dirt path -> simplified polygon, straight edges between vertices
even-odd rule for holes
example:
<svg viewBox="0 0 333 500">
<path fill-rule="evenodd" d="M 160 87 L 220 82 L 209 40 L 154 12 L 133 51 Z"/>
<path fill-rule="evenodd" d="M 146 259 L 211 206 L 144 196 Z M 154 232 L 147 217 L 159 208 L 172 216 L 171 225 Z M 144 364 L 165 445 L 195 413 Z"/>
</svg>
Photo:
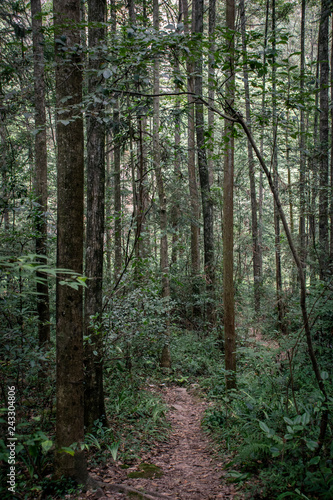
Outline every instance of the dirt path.
<svg viewBox="0 0 333 500">
<path fill-rule="evenodd" d="M 222 464 L 215 461 L 212 454 L 208 437 L 203 433 L 200 424 L 207 403 L 199 401 L 184 388 L 176 387 L 169 387 L 164 389 L 162 394 L 170 409 L 168 416 L 172 427 L 170 437 L 167 443 L 160 443 L 147 455 L 142 458 L 142 462 L 148 463 L 160 468 L 162 472 L 161 477 L 141 478 L 128 478 L 128 473 L 140 470 L 138 466 L 125 470 L 118 468 L 108 469 L 103 479 L 114 491 L 99 490 L 94 494 L 94 498 L 128 498 L 126 494 L 131 494 L 131 498 L 141 498 L 133 494 L 135 489 L 145 493 L 142 498 L 163 498 L 179 500 L 235 499 L 234 487 L 223 479 Z M 124 490 L 117 491 L 115 484 L 121 485 Z"/>
</svg>

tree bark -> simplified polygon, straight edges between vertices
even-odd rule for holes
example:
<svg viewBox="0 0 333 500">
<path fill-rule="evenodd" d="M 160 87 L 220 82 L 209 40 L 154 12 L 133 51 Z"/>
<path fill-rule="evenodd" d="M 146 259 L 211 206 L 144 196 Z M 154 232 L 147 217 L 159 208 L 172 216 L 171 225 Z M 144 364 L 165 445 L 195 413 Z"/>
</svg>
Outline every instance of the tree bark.
<svg viewBox="0 0 333 500">
<path fill-rule="evenodd" d="M 167 222 L 167 204 L 163 178 L 160 163 L 160 144 L 159 140 L 160 116 L 160 103 L 158 97 L 154 97 L 153 102 L 153 160 L 156 177 L 157 186 L 160 208 L 160 229 L 161 233 L 160 240 L 160 263 L 162 291 L 162 297 L 166 299 L 170 298 L 169 271 L 168 255 Z M 154 94 L 157 96 L 160 91 L 159 68 L 159 61 L 158 56 L 155 56 L 154 65 Z M 153 0 L 153 27 L 157 33 L 159 30 L 159 0 Z M 171 362 L 167 340 L 164 346 L 161 361 L 161 366 L 167 368 L 171 368 Z M 168 336 L 168 331 L 165 335 Z"/>
<path fill-rule="evenodd" d="M 329 130 L 329 100 L 328 96 L 329 82 L 329 52 L 328 48 L 329 40 L 329 26 L 330 4 L 329 0 L 321 0 L 321 8 L 318 46 L 318 50 L 320 73 L 320 91 L 319 102 L 320 106 L 319 137 L 320 144 L 319 159 L 320 164 L 319 171 L 319 252 L 320 278 L 323 280 L 327 272 L 329 250 L 328 227 L 328 191 L 329 187 L 328 178 L 328 170 L 329 148 L 328 140 Z"/>
<path fill-rule="evenodd" d="M 200 99 L 202 95 L 202 73 L 203 69 L 202 54 L 202 48 L 197 55 L 195 70 L 195 92 L 196 96 L 195 111 L 195 118 L 198 164 L 200 183 L 202 203 L 204 234 L 204 256 L 206 283 L 207 303 L 207 319 L 211 324 L 215 324 L 215 276 L 213 218 L 213 203 L 210 192 L 209 173 L 206 152 L 204 129 L 204 120 L 203 105 Z M 195 27 L 194 31 L 200 44 L 203 34 L 203 0 L 195 0 Z"/>
<path fill-rule="evenodd" d="M 304 102 L 305 98 L 304 96 L 305 62 L 305 27 L 306 5 L 306 0 L 302 0 L 301 13 L 301 39 L 300 70 L 300 88 L 302 103 L 300 114 L 300 181 L 299 186 L 300 206 L 299 229 L 300 251 L 300 257 L 304 267 L 305 265 L 306 250 L 305 239 L 305 190 L 306 168 L 306 159 L 305 150 L 306 146 L 305 129 L 305 123 Z"/>
<path fill-rule="evenodd" d="M 120 117 L 119 106 L 119 100 L 117 97 L 114 105 L 113 118 L 114 168 L 114 218 L 115 216 L 114 225 L 115 253 L 114 256 L 114 281 L 116 282 L 121 271 L 122 265 L 122 214 L 121 191 L 121 153 L 119 133 L 119 121 Z M 113 24 L 113 33 L 116 33 L 116 21 Z"/>
<path fill-rule="evenodd" d="M 189 58 L 186 63 L 187 75 L 187 88 L 189 93 L 188 98 L 188 105 L 189 109 L 188 114 L 188 171 L 191 215 L 191 268 L 192 290 L 192 297 L 194 304 L 192 309 L 193 317 L 198 318 L 201 314 L 201 309 L 197 302 L 197 298 L 200 292 L 200 236 L 199 219 L 200 215 L 199 206 L 199 196 L 196 176 L 195 159 L 195 122 L 194 99 L 193 95 L 194 91 L 194 69 L 192 61 Z M 192 2 L 192 30 L 190 24 L 187 0 L 183 0 L 184 29 L 186 34 L 189 35 L 190 31 L 194 31 L 194 11 Z"/>
<path fill-rule="evenodd" d="M 277 106 L 276 72 L 276 15 L 275 0 L 272 0 L 272 80 L 272 103 L 273 125 L 273 150 L 272 155 L 273 175 L 276 191 L 279 192 L 278 161 L 278 129 Z M 276 294 L 278 317 L 278 325 L 280 330 L 285 333 L 284 306 L 282 292 L 281 254 L 280 229 L 280 225 L 279 214 L 276 206 L 274 203 L 274 218 L 275 240 L 275 253 L 276 275 Z"/>
<path fill-rule="evenodd" d="M 331 192 L 330 213 L 330 265 L 333 266 L 333 155 L 331 150 L 330 165 L 330 184 Z M 333 101 L 333 40 L 332 38 L 331 53 L 331 101 Z M 331 149 L 333 144 L 333 109 L 331 106 Z M 332 20 L 332 32 L 333 30 L 333 18 Z"/>
<path fill-rule="evenodd" d="M 234 203 L 233 199 L 234 181 L 234 124 L 225 119 L 225 128 L 224 133 L 228 140 L 225 147 L 224 175 L 223 229 L 223 288 L 224 322 L 225 352 L 226 386 L 227 390 L 231 389 L 236 387 L 236 340 L 234 310 L 234 287 L 233 264 L 233 222 L 233 207 Z M 226 26 L 229 34 L 228 39 L 230 53 L 229 58 L 228 82 L 226 90 L 227 101 L 230 106 L 233 106 L 235 78 L 234 73 L 234 41 L 235 19 L 235 5 L 234 0 L 226 0 Z"/>
<path fill-rule="evenodd" d="M 38 205 L 35 218 L 36 222 L 36 253 L 40 258 L 41 263 L 46 264 L 47 250 L 47 221 L 46 217 L 48 200 L 47 183 L 47 149 L 46 126 L 45 97 L 44 58 L 44 50 L 42 28 L 41 5 L 40 0 L 31 0 L 32 29 L 33 37 L 34 71 L 34 87 L 35 127 L 36 131 L 34 148 L 35 166 L 35 187 L 36 201 Z M 37 282 L 36 286 L 37 296 L 38 329 L 39 345 L 41 346 L 50 341 L 50 326 L 49 293 L 47 278 L 46 273 L 36 272 Z"/>
<path fill-rule="evenodd" d="M 83 220 L 84 164 L 83 121 L 80 115 L 79 107 L 82 101 L 82 86 L 81 55 L 77 48 L 80 43 L 80 32 L 77 26 L 80 21 L 80 2 L 76 0 L 53 0 L 54 18 L 56 69 L 57 139 L 58 150 L 57 155 L 58 179 L 57 183 L 58 203 L 57 234 L 57 267 L 70 269 L 78 273 L 83 273 Z M 84 441 L 84 401 L 83 378 L 83 337 L 82 286 L 75 289 L 67 285 L 60 284 L 61 279 L 66 279 L 61 275 L 57 280 L 56 293 L 57 297 L 56 318 L 57 351 L 56 356 L 56 391 L 57 411 L 56 432 L 56 476 L 71 476 L 80 482 L 85 482 L 87 475 L 86 463 L 83 453 L 77 449 L 73 455 L 61 452 L 61 448 Z"/>
<path fill-rule="evenodd" d="M 103 332 L 95 328 L 92 319 L 98 317 L 98 322 L 101 323 L 102 303 L 104 230 L 105 173 L 105 125 L 98 120 L 99 116 L 103 110 L 101 105 L 92 104 L 88 110 L 87 123 L 87 208 L 85 273 L 88 279 L 85 295 L 85 333 L 89 340 L 85 345 L 85 424 L 87 428 L 91 428 L 97 419 L 106 422 L 104 401 L 103 380 Z M 105 38 L 105 27 L 94 27 L 93 23 L 105 23 L 106 5 L 105 0 L 88 0 L 88 18 L 89 28 L 88 33 L 89 53 L 89 67 L 91 74 L 88 83 L 89 96 L 97 91 L 98 81 L 97 73 L 102 61 L 99 46 Z"/>
<path fill-rule="evenodd" d="M 214 56 L 215 46 L 215 38 L 216 16 L 216 0 L 209 0 L 209 37 L 210 47 L 209 52 L 208 75 L 208 93 L 209 101 L 213 103 L 215 94 L 214 90 L 215 84 L 215 71 L 214 66 L 215 60 Z M 208 130 L 210 135 L 208 145 L 209 150 L 208 159 L 208 165 L 210 186 L 212 186 L 214 182 L 214 162 L 213 158 L 214 154 L 214 112 L 210 109 L 208 109 Z"/>
<path fill-rule="evenodd" d="M 177 264 L 178 252 L 179 228 L 180 214 L 179 191 L 176 186 L 175 195 L 172 203 L 171 212 L 172 236 L 172 246 L 171 259 L 172 265 Z M 180 115 L 180 102 L 177 96 L 175 106 L 176 106 L 174 127 L 174 177 L 177 184 L 182 177 L 180 163 L 181 165 L 181 156 L 180 152 L 181 148 L 181 141 L 180 128 L 181 124 Z M 175 79 L 179 78 L 180 72 L 179 62 L 177 53 L 174 67 Z M 182 11 L 182 0 L 178 0 L 178 19 L 181 20 L 183 14 Z M 181 90 L 176 80 L 175 89 L 176 94 Z"/>
<path fill-rule="evenodd" d="M 259 259 L 260 287 L 262 287 L 263 265 L 263 261 L 262 257 L 263 251 L 263 186 L 263 175 L 260 169 L 259 190 L 259 216 L 258 233 L 259 255 Z M 262 101 L 261 105 L 262 123 L 261 129 L 260 150 L 262 156 L 264 156 L 264 134 L 265 130 L 266 98 L 266 73 L 264 72 L 263 78 Z M 270 0 L 266 0 L 265 30 L 264 36 L 263 59 L 263 65 L 265 69 L 266 63 L 266 53 L 268 37 L 268 33 L 269 11 Z"/>
<path fill-rule="evenodd" d="M 248 158 L 250 185 L 251 207 L 252 235 L 253 269 L 254 291 L 254 308 L 256 317 L 258 317 L 260 313 L 260 298 L 261 293 L 260 286 L 260 255 L 259 248 L 258 227 L 257 204 L 255 180 L 253 150 L 249 140 L 248 143 Z M 251 111 L 250 96 L 248 76 L 248 69 L 246 60 L 247 56 L 246 33 L 246 21 L 244 0 L 240 0 L 240 9 L 241 25 L 242 39 L 243 61 L 244 88 L 245 92 L 246 118 L 250 133 L 252 129 L 251 118 Z"/>
</svg>

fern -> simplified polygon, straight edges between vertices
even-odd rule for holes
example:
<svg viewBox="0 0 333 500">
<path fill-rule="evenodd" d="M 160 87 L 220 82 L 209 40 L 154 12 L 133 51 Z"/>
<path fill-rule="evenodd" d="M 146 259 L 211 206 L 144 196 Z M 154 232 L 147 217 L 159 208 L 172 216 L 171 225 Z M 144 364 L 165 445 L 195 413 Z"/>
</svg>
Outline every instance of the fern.
<svg viewBox="0 0 333 500">
<path fill-rule="evenodd" d="M 244 444 L 241 448 L 239 453 L 239 457 L 242 461 L 251 460 L 255 460 L 266 459 L 270 454 L 271 444 L 265 442 L 259 434 L 254 434 L 253 436 L 246 438 Z"/>
</svg>

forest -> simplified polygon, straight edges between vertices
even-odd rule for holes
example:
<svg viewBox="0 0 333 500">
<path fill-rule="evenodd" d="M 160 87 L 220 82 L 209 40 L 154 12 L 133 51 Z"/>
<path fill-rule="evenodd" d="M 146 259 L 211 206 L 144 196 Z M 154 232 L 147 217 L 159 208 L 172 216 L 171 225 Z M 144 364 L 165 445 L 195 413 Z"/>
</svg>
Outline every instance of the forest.
<svg viewBox="0 0 333 500">
<path fill-rule="evenodd" d="M 333 25 L 332 0 L 63 0 L 0 0 L 0 328 L 0 490 L 2 499 L 178 498 L 183 499 L 333 499 L 332 353 L 333 339 Z"/>
</svg>

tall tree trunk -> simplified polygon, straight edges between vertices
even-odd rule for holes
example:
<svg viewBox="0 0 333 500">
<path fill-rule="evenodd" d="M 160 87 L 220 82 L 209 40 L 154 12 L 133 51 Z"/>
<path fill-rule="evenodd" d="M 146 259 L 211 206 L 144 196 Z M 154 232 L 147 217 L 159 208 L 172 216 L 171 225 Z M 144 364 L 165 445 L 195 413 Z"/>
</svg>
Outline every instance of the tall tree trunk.
<svg viewBox="0 0 333 500">
<path fill-rule="evenodd" d="M 213 104 L 215 94 L 214 90 L 215 84 L 215 71 L 214 66 L 215 60 L 214 56 L 215 48 L 215 38 L 216 16 L 216 0 L 209 0 L 209 37 L 210 47 L 209 52 L 208 75 L 208 93 L 209 101 Z M 213 158 L 214 152 L 214 113 L 209 107 L 208 112 L 208 128 L 210 136 L 208 145 L 209 149 L 208 160 L 208 166 L 209 174 L 210 186 L 212 186 L 214 182 L 214 162 Z"/>
<path fill-rule="evenodd" d="M 135 169 L 134 157 L 132 145 L 132 134 L 130 144 L 133 187 L 133 204 L 134 208 L 133 212 L 135 216 L 136 225 L 135 232 L 135 253 L 137 261 L 138 261 L 145 257 L 147 251 L 145 237 L 145 215 L 147 208 L 147 200 L 146 149 L 144 141 L 144 134 L 146 127 L 146 116 L 137 116 L 137 128 L 139 139 L 137 146 L 137 166 Z M 130 24 L 135 25 L 136 23 L 135 0 L 129 0 L 127 4 L 128 10 L 128 19 Z M 137 263 L 136 271 L 138 271 L 138 262 Z M 139 85 L 137 90 L 140 91 Z"/>
<path fill-rule="evenodd" d="M 106 421 L 105 413 L 103 383 L 103 333 L 91 324 L 91 317 L 101 316 L 102 308 L 104 223 L 105 181 L 105 125 L 97 119 L 102 111 L 101 105 L 92 104 L 88 111 L 87 124 L 87 212 L 86 235 L 86 250 L 85 273 L 88 279 L 85 295 L 85 334 L 90 337 L 90 341 L 85 344 L 85 424 L 89 429 L 97 419 Z M 88 83 L 89 94 L 92 95 L 97 89 L 99 79 L 97 75 L 102 59 L 98 48 L 105 38 L 105 30 L 104 26 L 94 28 L 93 23 L 105 23 L 106 2 L 101 0 L 88 0 L 89 46 L 89 68 L 91 72 Z"/>
<path fill-rule="evenodd" d="M 272 154 L 273 176 L 277 193 L 279 192 L 278 163 L 278 128 L 277 105 L 276 72 L 276 13 L 275 0 L 272 0 L 272 82 L 272 103 L 273 125 L 273 150 Z M 278 324 L 281 331 L 285 333 L 284 307 L 282 293 L 281 253 L 280 230 L 280 223 L 279 214 L 275 203 L 274 206 L 274 218 L 275 240 L 275 252 L 276 274 L 276 292 L 278 316 Z"/>
<path fill-rule="evenodd" d="M 333 109 L 331 106 L 331 146 L 330 169 L 330 181 L 331 195 L 330 200 L 331 198 L 330 207 L 330 265 L 333 266 L 333 156 L 332 152 L 333 142 Z M 331 53 L 331 100 L 333 103 L 333 40 L 332 38 Z M 332 33 L 333 31 L 333 18 L 332 20 Z"/>
<path fill-rule="evenodd" d="M 40 0 L 31 0 L 32 29 L 33 37 L 34 69 L 35 128 L 37 132 L 35 136 L 35 147 L 34 151 L 35 161 L 35 177 L 36 181 L 35 185 L 36 199 L 38 206 L 36 210 L 36 229 L 37 233 L 36 242 L 36 254 L 41 256 L 41 262 L 46 265 L 47 247 L 47 222 L 46 218 L 48 193 L 47 192 L 47 150 L 46 127 L 45 96 L 44 61 L 44 50 L 42 30 L 41 4 Z M 41 346 L 50 341 L 50 327 L 49 294 L 47 278 L 45 273 L 37 272 L 37 303 L 38 323 L 39 345 Z"/>
<path fill-rule="evenodd" d="M 226 380 L 226 388 L 231 389 L 236 387 L 236 342 L 234 304 L 234 287 L 233 264 L 233 236 L 234 226 L 233 214 L 234 166 L 234 140 L 233 136 L 234 128 L 233 124 L 226 120 L 225 123 L 225 135 L 228 139 L 225 149 L 224 174 L 224 191 L 223 214 L 223 292 L 224 314 L 225 357 L 225 367 L 227 371 Z M 226 0 L 226 24 L 228 32 L 229 54 L 229 75 L 226 93 L 228 103 L 233 107 L 235 89 L 234 60 L 234 54 L 235 6 L 234 0 Z"/>
<path fill-rule="evenodd" d="M 180 103 L 178 99 L 176 102 L 175 131 L 174 134 L 175 145 L 174 154 L 174 176 L 176 183 L 176 191 L 171 210 L 172 236 L 172 246 L 171 261 L 173 265 L 177 263 L 178 252 L 179 228 L 180 213 L 179 194 L 178 188 L 177 190 L 178 183 L 181 178 L 181 170 L 180 166 L 181 160 L 180 147 L 181 147 L 180 124 Z M 179 64 L 176 64 L 176 74 L 179 75 Z M 178 94 L 179 90 L 177 83 L 175 87 L 175 92 Z"/>
<path fill-rule="evenodd" d="M 248 143 L 248 158 L 250 185 L 251 207 L 252 235 L 253 257 L 253 269 L 254 291 L 254 308 L 256 316 L 258 317 L 260 313 L 260 258 L 258 232 L 257 201 L 256 194 L 254 166 L 253 150 L 249 140 Z M 240 0 L 240 6 L 241 26 L 242 38 L 243 62 L 244 85 L 245 93 L 246 115 L 246 120 L 250 131 L 252 130 L 251 117 L 251 111 L 249 85 L 248 74 L 248 69 L 246 60 L 247 56 L 246 33 L 246 22 L 244 0 Z"/>
<path fill-rule="evenodd" d="M 329 101 L 328 97 L 329 79 L 329 52 L 328 48 L 329 40 L 329 26 L 330 4 L 330 0 L 321 0 L 321 8 L 319 32 L 318 46 L 320 73 L 320 109 L 319 134 L 320 145 L 319 160 L 320 164 L 319 181 L 319 253 L 320 275 L 321 280 L 325 277 L 327 271 L 329 250 L 328 227 L 328 167 L 329 149 L 328 145 L 329 125 Z"/>
<path fill-rule="evenodd" d="M 114 225 L 115 252 L 114 259 L 114 280 L 116 282 L 121 271 L 122 265 L 122 214 L 121 191 L 121 156 L 120 137 L 119 138 L 120 127 L 119 100 L 116 96 L 116 101 L 114 105 L 113 118 L 114 162 L 114 218 L 115 216 Z M 116 32 L 116 26 L 115 11 L 114 13 L 112 30 L 115 35 Z"/>
<path fill-rule="evenodd" d="M 156 177 L 160 208 L 160 229 L 161 233 L 160 240 L 160 265 L 161 271 L 162 297 L 166 299 L 170 297 L 169 272 L 168 253 L 167 222 L 167 205 L 164 184 L 160 162 L 160 141 L 159 137 L 160 119 L 160 103 L 158 97 L 154 97 L 153 102 L 153 160 Z M 157 96 L 160 92 L 159 67 L 159 61 L 158 56 L 155 56 L 154 65 L 154 94 Z M 171 368 L 171 361 L 168 343 L 167 340 L 162 351 L 161 367 Z M 153 0 L 153 25 L 156 32 L 159 32 L 159 0 Z"/>
<path fill-rule="evenodd" d="M 305 190 L 306 168 L 306 160 L 305 149 L 306 145 L 305 136 L 305 116 L 304 107 L 301 105 L 300 116 L 300 177 L 299 188 L 300 206 L 299 229 L 300 251 L 300 259 L 305 267 L 306 248 L 305 239 Z M 305 98 L 304 96 L 305 62 L 305 27 L 306 5 L 306 0 L 302 0 L 301 13 L 301 40 L 300 71 L 300 89 L 302 102 L 303 104 Z"/>
<path fill-rule="evenodd" d="M 207 320 L 214 325 L 215 322 L 215 276 L 213 218 L 213 203 L 210 192 L 209 173 L 206 152 L 204 130 L 204 120 L 203 105 L 201 100 L 196 97 L 202 97 L 202 73 L 203 69 L 202 54 L 202 48 L 197 56 L 195 68 L 195 92 L 196 96 L 195 111 L 195 117 L 198 165 L 200 182 L 202 204 L 204 235 L 204 256 L 206 283 L 207 301 Z M 198 38 L 200 43 L 203 33 L 203 0 L 195 0 L 195 33 Z"/>
<path fill-rule="evenodd" d="M 178 251 L 179 229 L 180 213 L 179 192 L 176 186 L 176 190 L 171 209 L 172 239 L 172 245 L 171 260 L 172 264 L 177 264 Z M 180 166 L 181 162 L 181 156 L 180 152 L 181 144 L 180 125 L 181 127 L 180 112 L 180 102 L 177 96 L 175 105 L 176 107 L 174 129 L 174 177 L 177 184 L 181 177 L 181 170 Z M 180 90 L 176 79 L 179 78 L 180 72 L 179 61 L 177 55 L 174 66 L 175 78 L 176 81 L 175 86 L 176 95 Z M 178 0 L 178 18 L 180 22 L 183 15 L 182 8 L 182 0 Z"/>
<path fill-rule="evenodd" d="M 111 142 L 111 134 L 107 134 L 106 139 L 106 180 L 105 184 L 106 196 L 105 203 L 108 207 L 111 202 L 110 196 L 112 183 L 111 180 L 112 179 L 111 166 L 113 159 L 112 149 L 109 150 L 109 145 Z M 112 235 L 112 231 L 110 223 L 106 223 L 105 229 L 106 235 L 106 276 L 109 281 L 112 277 L 111 260 L 112 248 L 111 249 Z"/>
<path fill-rule="evenodd" d="M 262 170 L 260 170 L 259 189 L 259 217 L 258 232 L 259 254 L 259 262 L 260 284 L 260 289 L 262 286 L 262 279 L 263 271 L 262 273 L 263 263 L 262 255 L 263 251 L 263 175 Z M 266 95 L 266 74 L 265 71 L 263 77 L 262 92 L 261 113 L 263 118 L 262 122 L 261 131 L 260 148 L 260 152 L 263 157 L 264 153 L 264 140 L 265 124 L 266 102 L 265 103 Z M 269 8 L 270 0 L 266 0 L 265 30 L 264 36 L 263 57 L 263 65 L 265 69 L 266 63 L 266 54 L 268 38 Z"/>
<path fill-rule="evenodd" d="M 137 150 L 138 163 L 137 168 L 137 181 L 138 185 L 137 190 L 136 225 L 136 258 L 140 261 L 146 257 L 149 253 L 149 239 L 147 233 L 148 231 L 146 218 L 146 214 L 148 207 L 148 186 L 147 163 L 147 149 L 145 137 L 147 126 L 147 117 L 142 115 L 138 117 L 137 124 L 138 124 L 139 140 Z"/>
<path fill-rule="evenodd" d="M 187 88 L 189 93 L 188 100 L 189 111 L 188 114 L 188 166 L 189 186 L 191 213 L 191 265 L 192 295 L 194 300 L 193 313 L 193 318 L 198 318 L 201 314 L 201 310 L 200 306 L 196 304 L 198 296 L 200 292 L 200 248 L 199 218 L 200 214 L 199 209 L 199 198 L 195 165 L 195 123 L 194 100 L 193 94 L 194 92 L 194 69 L 192 61 L 188 59 L 186 65 L 188 78 L 187 79 Z M 192 30 L 190 24 L 188 8 L 188 0 L 183 0 L 184 29 L 186 34 L 189 35 L 190 31 L 194 31 L 194 5 L 192 2 Z"/>
<path fill-rule="evenodd" d="M 77 116 L 80 112 L 78 108 L 82 101 L 82 85 L 81 54 L 75 49 L 80 43 L 80 32 L 76 25 L 80 22 L 80 2 L 76 0 L 54 0 L 53 6 L 54 12 L 56 71 L 57 139 L 57 155 L 58 179 L 57 184 L 58 201 L 57 228 L 57 267 L 71 269 L 80 274 L 83 270 L 83 216 L 84 178 L 84 150 L 83 119 Z M 57 369 L 56 380 L 56 476 L 73 477 L 80 482 L 85 482 L 87 475 L 86 464 L 83 452 L 76 449 L 74 456 L 59 449 L 84 441 L 83 334 L 82 287 L 75 289 L 59 282 L 66 277 L 60 276 L 57 280 L 56 293 L 57 297 L 56 318 L 56 329 L 57 341 L 56 364 Z M 63 52 L 64 44 L 67 50 Z"/>
<path fill-rule="evenodd" d="M 318 117 L 319 113 L 315 111 L 313 129 L 313 153 L 309 161 L 311 173 L 311 180 L 309 184 L 311 187 L 309 195 L 309 234 L 314 256 L 318 254 L 317 249 L 316 218 L 316 208 L 318 192 L 318 169 L 317 165 L 318 161 L 320 147 L 318 147 L 319 140 L 318 129 Z M 318 111 L 319 107 L 319 46 L 318 45 L 315 83 L 315 109 Z M 310 260 L 311 280 L 314 283 L 317 270 Z"/>
</svg>

